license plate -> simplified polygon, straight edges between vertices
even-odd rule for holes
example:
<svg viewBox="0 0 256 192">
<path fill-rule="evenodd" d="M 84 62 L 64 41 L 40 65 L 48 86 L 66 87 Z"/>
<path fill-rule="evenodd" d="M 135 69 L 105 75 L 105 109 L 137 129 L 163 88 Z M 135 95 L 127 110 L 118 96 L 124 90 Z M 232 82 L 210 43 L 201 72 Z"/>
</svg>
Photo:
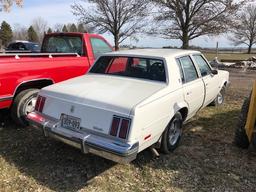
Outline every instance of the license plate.
<svg viewBox="0 0 256 192">
<path fill-rule="evenodd" d="M 76 117 L 71 116 L 64 114 L 62 114 L 61 117 L 61 126 L 64 128 L 69 129 L 80 130 L 80 125 L 81 119 Z"/>
</svg>

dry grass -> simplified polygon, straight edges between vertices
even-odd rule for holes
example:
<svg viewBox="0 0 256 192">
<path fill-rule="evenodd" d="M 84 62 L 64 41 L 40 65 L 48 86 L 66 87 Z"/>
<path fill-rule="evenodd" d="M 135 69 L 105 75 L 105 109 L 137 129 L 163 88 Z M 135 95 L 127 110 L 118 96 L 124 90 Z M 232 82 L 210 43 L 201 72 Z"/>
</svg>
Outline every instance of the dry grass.
<svg viewBox="0 0 256 192">
<path fill-rule="evenodd" d="M 173 153 L 169 155 L 162 155 L 157 159 L 152 157 L 151 153 L 147 150 L 141 153 L 135 161 L 126 165 L 120 165 L 96 156 L 90 155 L 83 155 L 77 150 L 63 144 L 41 137 L 41 134 L 30 128 L 23 129 L 16 127 L 9 119 L 5 112 L 1 113 L 1 119 L 5 122 L 5 126 L 0 129 L 0 191 L 8 192 L 17 191 L 114 191 L 224 191 L 255 191 L 256 181 L 256 153 L 252 150 L 242 150 L 235 147 L 232 143 L 237 119 L 243 98 L 248 94 L 252 80 L 256 75 L 252 72 L 247 74 L 243 74 L 235 72 L 231 73 L 233 84 L 228 92 L 226 104 L 219 108 L 209 107 L 200 112 L 192 121 L 185 126 L 183 139 L 180 147 Z"/>
<path fill-rule="evenodd" d="M 252 57 L 252 56 L 256 56 L 256 54 L 252 54 L 240 53 L 219 53 L 218 56 L 219 61 L 223 59 L 228 60 L 246 60 Z M 212 60 L 216 57 L 216 53 L 203 52 L 206 58 L 210 61 Z"/>
</svg>

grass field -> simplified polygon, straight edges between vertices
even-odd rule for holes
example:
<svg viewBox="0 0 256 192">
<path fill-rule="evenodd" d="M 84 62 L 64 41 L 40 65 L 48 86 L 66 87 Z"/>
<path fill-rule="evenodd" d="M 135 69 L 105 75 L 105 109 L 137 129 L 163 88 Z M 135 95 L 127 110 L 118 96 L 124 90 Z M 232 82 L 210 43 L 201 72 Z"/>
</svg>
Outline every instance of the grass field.
<svg viewBox="0 0 256 192">
<path fill-rule="evenodd" d="M 246 60 L 252 57 L 253 55 L 255 58 L 256 54 L 252 54 L 240 53 L 219 53 L 218 55 L 218 59 L 219 61 L 223 59 L 228 60 Z M 216 56 L 216 53 L 211 53 L 202 51 L 205 56 L 209 61 L 213 60 Z"/>
<path fill-rule="evenodd" d="M 225 104 L 219 108 L 209 107 L 203 110 L 184 127 L 184 135 L 180 146 L 175 152 L 169 155 L 162 155 L 158 158 L 154 158 L 148 149 L 140 154 L 137 159 L 131 163 L 126 165 L 120 165 L 93 155 L 85 155 L 73 148 L 49 139 L 42 137 L 40 133 L 30 128 L 23 129 L 15 126 L 3 110 L 1 111 L 0 120 L 4 124 L 0 129 L 0 191 L 6 192 L 21 191 L 41 192 L 44 191 L 113 191 L 117 192 L 130 191 L 189 191 L 233 191 L 256 191 L 256 153 L 253 149 L 247 150 L 241 150 L 233 145 L 234 132 L 240 109 L 244 97 L 248 95 L 253 80 L 256 76 L 256 72 L 241 73 L 238 71 L 231 71 L 231 77 L 232 85 L 228 91 Z"/>
</svg>

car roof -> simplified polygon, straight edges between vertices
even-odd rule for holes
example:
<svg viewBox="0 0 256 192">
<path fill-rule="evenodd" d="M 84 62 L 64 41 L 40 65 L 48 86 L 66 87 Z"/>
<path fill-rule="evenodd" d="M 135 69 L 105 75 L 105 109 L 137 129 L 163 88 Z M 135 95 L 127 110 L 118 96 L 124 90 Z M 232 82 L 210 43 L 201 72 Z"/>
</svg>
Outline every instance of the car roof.
<svg viewBox="0 0 256 192">
<path fill-rule="evenodd" d="M 104 54 L 104 55 L 119 56 L 130 56 L 147 57 L 151 57 L 166 58 L 182 56 L 190 54 L 200 54 L 200 52 L 198 51 L 191 50 L 173 49 L 133 49 L 129 50 L 122 50 Z"/>
</svg>

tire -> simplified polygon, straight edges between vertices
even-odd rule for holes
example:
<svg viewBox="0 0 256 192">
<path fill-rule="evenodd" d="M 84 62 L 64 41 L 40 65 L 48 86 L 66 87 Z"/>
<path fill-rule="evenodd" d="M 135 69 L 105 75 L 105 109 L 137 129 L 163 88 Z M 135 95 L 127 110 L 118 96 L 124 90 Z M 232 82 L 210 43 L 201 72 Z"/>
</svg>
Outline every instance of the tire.
<svg viewBox="0 0 256 192">
<path fill-rule="evenodd" d="M 172 152 L 178 147 L 182 134 L 182 127 L 183 121 L 182 116 L 180 112 L 177 112 L 174 116 L 170 123 L 168 125 L 164 132 L 163 132 L 161 144 L 161 150 L 164 154 L 168 154 Z"/>
<path fill-rule="evenodd" d="M 249 108 L 250 102 L 250 98 L 246 98 L 242 106 L 241 112 L 239 116 L 239 118 L 235 132 L 235 135 L 234 142 L 237 146 L 241 148 L 246 149 L 249 147 L 250 143 L 248 137 L 246 133 L 245 127 L 247 119 L 247 116 Z"/>
<path fill-rule="evenodd" d="M 29 89 L 21 92 L 16 96 L 13 102 L 11 109 L 11 116 L 15 123 L 22 126 L 27 126 L 28 124 L 25 118 L 28 113 L 33 111 L 35 106 L 36 100 L 39 90 L 40 89 Z"/>
<path fill-rule="evenodd" d="M 211 106 L 217 106 L 215 107 L 222 105 L 224 103 L 225 99 L 225 85 L 218 94 L 217 96 L 214 100 L 210 105 Z"/>
</svg>

